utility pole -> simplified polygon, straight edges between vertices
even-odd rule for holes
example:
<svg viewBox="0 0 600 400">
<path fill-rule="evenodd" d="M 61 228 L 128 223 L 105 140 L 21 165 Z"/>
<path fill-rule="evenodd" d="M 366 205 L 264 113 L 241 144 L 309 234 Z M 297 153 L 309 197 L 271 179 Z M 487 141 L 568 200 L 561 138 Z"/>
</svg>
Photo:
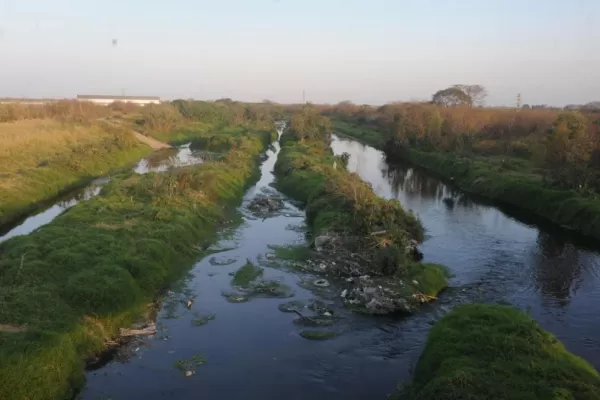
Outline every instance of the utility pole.
<svg viewBox="0 0 600 400">
<path fill-rule="evenodd" d="M 516 101 L 516 105 L 517 109 L 520 109 L 521 107 L 521 93 L 518 93 L 517 96 Z"/>
<path fill-rule="evenodd" d="M 306 94 L 304 89 L 302 92 L 303 100 L 303 104 L 306 104 Z"/>
</svg>

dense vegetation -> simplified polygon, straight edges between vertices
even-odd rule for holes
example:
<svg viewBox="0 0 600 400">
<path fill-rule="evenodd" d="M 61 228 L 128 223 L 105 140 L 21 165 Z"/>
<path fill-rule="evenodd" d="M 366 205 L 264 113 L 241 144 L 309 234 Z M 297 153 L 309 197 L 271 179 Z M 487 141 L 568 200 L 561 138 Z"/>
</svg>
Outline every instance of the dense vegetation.
<svg viewBox="0 0 600 400">
<path fill-rule="evenodd" d="M 522 207 L 560 224 L 600 238 L 600 202 L 597 198 L 597 192 L 600 188 L 600 119 L 598 115 L 567 111 L 474 108 L 468 105 L 446 106 L 435 104 L 392 104 L 377 108 L 344 103 L 335 107 L 323 109 L 324 113 L 334 115 L 334 130 L 366 141 L 385 150 L 389 157 L 407 160 L 427 168 L 453 181 L 463 189 Z"/>
<path fill-rule="evenodd" d="M 132 163 L 151 151 L 150 148 L 139 143 L 129 130 L 98 122 L 86 124 L 48 119 L 31 119 L 12 122 L 0 123 L 0 199 L 0 225 L 10 222 L 27 213 L 38 203 L 54 197 L 73 186 L 80 185 L 115 168 L 119 168 Z"/>
<path fill-rule="evenodd" d="M 334 157 L 329 145 L 329 121 L 311 107 L 306 107 L 292 116 L 289 129 L 282 138 L 282 149 L 275 167 L 278 188 L 283 192 L 305 203 L 307 223 L 315 235 L 331 233 L 358 238 L 355 250 L 367 254 L 370 259 L 369 267 L 374 275 L 395 276 L 419 280 L 423 293 L 433 297 L 447 285 L 445 270 L 440 266 L 415 263 L 406 256 L 405 247 L 412 240 L 423 241 L 423 229 L 418 219 L 411 213 L 404 210 L 397 200 L 386 200 L 376 195 L 370 186 L 357 175 L 349 172 L 344 167 L 344 157 Z M 372 233 L 382 231 L 381 235 L 373 236 Z"/>
<path fill-rule="evenodd" d="M 467 305 L 456 308 L 433 327 L 424 350 L 417 365 L 413 383 L 391 396 L 395 400 L 505 400 L 524 399 L 555 400 L 590 400 L 600 398 L 600 376 L 586 361 L 568 352 L 556 338 L 541 328 L 527 315 L 509 306 L 489 305 Z"/>
<path fill-rule="evenodd" d="M 118 328 L 131 322 L 154 296 L 194 260 L 205 245 L 211 241 L 218 224 L 227 218 L 229 206 L 238 201 L 250 179 L 256 176 L 259 155 L 274 136 L 274 131 L 265 132 L 263 123 L 253 128 L 248 121 L 245 131 L 236 133 L 229 150 L 220 161 L 143 175 L 128 172 L 114 178 L 97 197 L 80 203 L 34 233 L 10 239 L 0 245 L 0 399 L 53 399 L 65 397 L 82 380 L 83 358 L 99 351 Z M 229 131 L 219 130 L 206 135 L 229 136 Z"/>
<path fill-rule="evenodd" d="M 272 104 L 246 104 L 227 100 L 212 102 L 177 100 L 171 103 L 142 107 L 129 103 L 114 103 L 107 107 L 85 102 L 69 101 L 49 102 L 43 105 L 9 104 L 0 105 L 0 141 L 3 145 L 0 154 L 0 225 L 10 222 L 31 211 L 41 202 L 55 197 L 62 192 L 67 191 L 107 172 L 130 164 L 150 152 L 150 148 L 139 143 L 131 131 L 140 131 L 147 135 L 172 144 L 181 144 L 196 140 L 200 141 L 199 145 L 206 145 L 200 135 L 213 132 L 230 130 L 233 136 L 244 133 L 250 123 L 253 129 L 270 129 L 278 107 Z M 227 135 L 217 135 L 213 140 L 225 140 L 223 149 L 229 146 Z"/>
<path fill-rule="evenodd" d="M 169 103 L 165 103 L 158 105 L 149 105 L 143 108 L 140 114 L 132 118 L 135 128 L 157 139 L 174 144 L 182 144 L 193 140 L 198 137 L 198 132 L 208 132 L 217 129 L 244 127 L 250 120 L 254 128 L 271 129 L 273 120 L 279 116 L 279 108 L 275 105 L 262 103 L 258 104 L 241 103 L 226 99 L 213 102 L 178 100 Z"/>
</svg>

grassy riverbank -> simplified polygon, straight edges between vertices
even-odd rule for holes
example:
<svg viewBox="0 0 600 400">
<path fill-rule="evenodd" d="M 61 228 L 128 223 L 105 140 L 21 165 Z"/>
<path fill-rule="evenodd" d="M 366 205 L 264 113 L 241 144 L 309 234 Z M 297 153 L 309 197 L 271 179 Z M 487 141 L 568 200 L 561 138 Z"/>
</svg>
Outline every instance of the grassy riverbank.
<svg viewBox="0 0 600 400">
<path fill-rule="evenodd" d="M 239 201 L 250 181 L 256 177 L 260 154 L 270 138 L 263 131 L 247 131 L 221 161 L 174 169 L 168 172 L 139 175 L 130 172 L 114 178 L 97 197 L 78 204 L 46 226 L 29 235 L 10 239 L 0 245 L 0 389 L 0 399 L 56 399 L 65 397 L 81 383 L 84 358 L 102 349 L 106 339 L 114 335 L 119 327 L 128 325 L 157 293 L 185 270 L 199 256 L 201 249 L 212 240 L 219 223 L 227 218 L 231 206 Z"/>
<path fill-rule="evenodd" d="M 37 204 L 83 184 L 114 169 L 123 167 L 134 162 L 152 150 L 148 147 L 139 143 L 130 131 L 103 124 L 78 124 L 45 119 L 0 123 L 0 196 L 0 225 L 9 223 L 30 212 Z"/>
<path fill-rule="evenodd" d="M 467 305 L 456 308 L 433 327 L 424 350 L 417 365 L 413 383 L 391 397 L 398 400 L 448 400 L 469 399 L 486 400 L 519 399 L 564 400 L 568 399 L 589 400 L 600 398 L 600 376 L 586 361 L 568 352 L 555 337 L 541 328 L 527 315 L 511 307 L 488 305 Z"/>
<path fill-rule="evenodd" d="M 398 201 L 381 199 L 358 175 L 349 172 L 345 169 L 342 159 L 333 155 L 327 140 L 320 138 L 298 140 L 293 133 L 287 132 L 282 138 L 282 148 L 275 169 L 277 180 L 277 187 L 283 192 L 305 204 L 307 223 L 315 236 L 330 234 L 358 238 L 358 249 L 368 254 L 370 271 L 374 275 L 397 278 L 404 281 L 417 282 L 416 286 L 402 286 L 401 292 L 409 298 L 417 292 L 434 297 L 447 285 L 447 274 L 445 268 L 440 265 L 416 263 L 406 256 L 404 250 L 407 244 L 414 240 L 418 242 L 423 241 L 423 229 L 419 221 L 412 213 L 406 212 Z"/>
<path fill-rule="evenodd" d="M 460 155 L 455 153 L 422 151 L 414 148 L 399 148 L 385 143 L 383 134 L 369 127 L 358 128 L 352 123 L 341 121 L 334 125 L 340 133 L 357 139 L 386 151 L 387 156 L 393 159 L 407 161 L 420 167 L 427 169 L 465 191 L 522 208 L 560 225 L 600 239 L 600 200 L 595 192 L 583 192 L 550 186 L 544 181 L 542 173 L 527 160 L 511 157 Z"/>
<path fill-rule="evenodd" d="M 385 137 L 382 133 L 375 129 L 366 125 L 351 121 L 339 119 L 334 119 L 332 122 L 333 133 L 338 133 L 342 135 L 351 137 L 361 141 L 374 147 L 381 148 L 385 145 Z"/>
</svg>

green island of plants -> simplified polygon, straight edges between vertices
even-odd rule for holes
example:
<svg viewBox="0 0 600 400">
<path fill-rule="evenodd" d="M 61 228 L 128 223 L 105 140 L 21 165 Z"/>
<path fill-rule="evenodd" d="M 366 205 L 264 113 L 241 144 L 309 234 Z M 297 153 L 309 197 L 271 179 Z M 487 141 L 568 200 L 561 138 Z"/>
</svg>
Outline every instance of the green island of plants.
<svg viewBox="0 0 600 400">
<path fill-rule="evenodd" d="M 591 400 L 600 398 L 600 377 L 597 371 L 583 359 L 572 354 L 551 334 L 544 330 L 526 314 L 510 306 L 472 304 L 458 307 L 441 319 L 431 330 L 424 350 L 417 364 L 413 382 L 390 396 L 394 400 L 492 400 L 536 399 L 543 400 Z"/>
<path fill-rule="evenodd" d="M 0 398 L 48 400 L 68 397 L 82 384 L 84 358 L 102 350 L 106 341 L 118 332 L 118 328 L 129 325 L 156 295 L 183 272 L 212 240 L 219 223 L 226 221 L 231 209 L 241 198 L 248 184 L 257 177 L 260 154 L 275 136 L 274 128 L 266 132 L 266 122 L 254 124 L 252 120 L 243 122 L 243 133 L 238 131 L 231 147 L 221 160 L 170 170 L 166 172 L 140 175 L 130 172 L 115 176 L 94 199 L 81 202 L 49 224 L 30 234 L 10 239 L 0 245 Z M 203 135 L 228 135 L 225 131 L 217 132 Z"/>
<path fill-rule="evenodd" d="M 367 271 L 374 276 L 389 277 L 418 284 L 400 285 L 393 290 L 400 291 L 403 298 L 412 299 L 418 292 L 420 301 L 432 299 L 448 285 L 448 274 L 444 266 L 414 262 L 405 252 L 407 244 L 423 241 L 424 230 L 419 220 L 410 212 L 406 212 L 398 200 L 386 200 L 376 195 L 370 186 L 357 175 L 346 170 L 343 157 L 334 156 L 329 144 L 329 119 L 321 116 L 312 107 L 308 106 L 292 115 L 289 130 L 281 137 L 282 147 L 275 169 L 278 189 L 305 204 L 307 223 L 314 236 L 325 235 L 335 235 L 342 239 L 353 238 L 346 242 L 352 250 L 365 255 Z"/>
</svg>

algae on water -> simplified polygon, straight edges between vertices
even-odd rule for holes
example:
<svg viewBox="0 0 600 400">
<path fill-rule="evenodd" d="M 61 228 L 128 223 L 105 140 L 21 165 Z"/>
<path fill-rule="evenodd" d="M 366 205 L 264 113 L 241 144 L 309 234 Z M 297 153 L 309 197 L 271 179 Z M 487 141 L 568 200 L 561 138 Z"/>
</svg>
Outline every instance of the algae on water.
<svg viewBox="0 0 600 400">
<path fill-rule="evenodd" d="M 208 361 L 205 357 L 200 354 L 196 354 L 188 358 L 178 360 L 174 363 L 174 367 L 183 372 L 187 376 L 193 375 L 195 372 L 195 368 L 199 366 L 203 365 Z"/>
<path fill-rule="evenodd" d="M 264 270 L 261 268 L 256 266 L 249 260 L 247 260 L 247 263 L 243 266 L 235 273 L 232 283 L 234 286 L 247 287 L 253 281 L 257 279 L 263 275 Z"/>
<path fill-rule="evenodd" d="M 275 257 L 281 260 L 300 261 L 304 261 L 308 259 L 310 255 L 310 248 L 305 244 L 299 244 L 295 245 L 288 245 L 282 246 L 268 245 L 269 248 L 275 251 Z"/>
<path fill-rule="evenodd" d="M 196 326 L 201 326 L 206 324 L 210 321 L 214 320 L 216 317 L 216 315 L 214 314 L 209 314 L 192 320 L 192 324 Z"/>
<path fill-rule="evenodd" d="M 318 341 L 329 340 L 340 335 L 336 332 L 332 331 L 320 330 L 305 330 L 300 332 L 300 336 L 308 340 L 313 340 Z"/>
</svg>

